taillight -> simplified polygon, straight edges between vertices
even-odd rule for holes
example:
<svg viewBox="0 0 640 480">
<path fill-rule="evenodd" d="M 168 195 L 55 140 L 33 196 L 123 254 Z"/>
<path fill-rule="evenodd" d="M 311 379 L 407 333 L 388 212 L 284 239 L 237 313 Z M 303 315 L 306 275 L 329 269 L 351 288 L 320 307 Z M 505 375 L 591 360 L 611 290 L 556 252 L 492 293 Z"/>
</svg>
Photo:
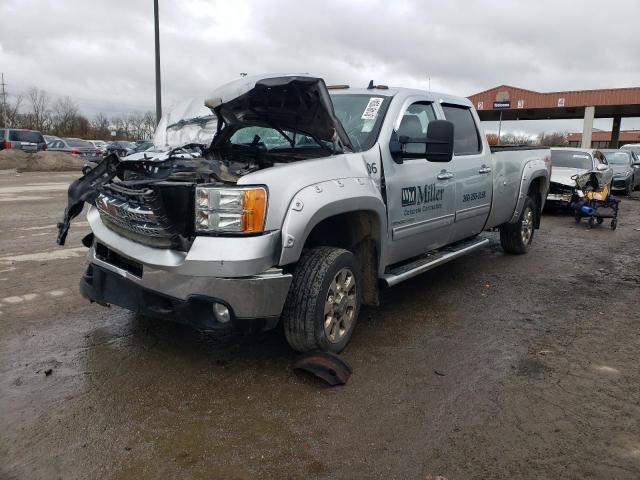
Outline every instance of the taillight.
<svg viewBox="0 0 640 480">
<path fill-rule="evenodd" d="M 12 147 L 11 142 L 9 141 L 4 141 L 3 144 L 3 148 L 6 149 L 11 149 Z"/>
<path fill-rule="evenodd" d="M 82 153 L 79 150 L 73 149 L 68 152 L 72 155 L 79 155 Z"/>
</svg>

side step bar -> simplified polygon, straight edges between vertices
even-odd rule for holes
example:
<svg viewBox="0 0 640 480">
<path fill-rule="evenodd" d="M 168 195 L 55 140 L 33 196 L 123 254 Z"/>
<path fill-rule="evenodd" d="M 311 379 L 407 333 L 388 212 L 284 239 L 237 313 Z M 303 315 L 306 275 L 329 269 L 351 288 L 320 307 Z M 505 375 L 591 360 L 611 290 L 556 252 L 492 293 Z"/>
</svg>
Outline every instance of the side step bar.
<svg viewBox="0 0 640 480">
<path fill-rule="evenodd" d="M 466 254 L 490 243 L 489 238 L 473 238 L 473 239 L 460 242 L 436 251 L 426 254 L 411 262 L 393 268 L 383 275 L 383 279 L 389 286 L 393 286 L 403 281 L 418 275 Z"/>
</svg>

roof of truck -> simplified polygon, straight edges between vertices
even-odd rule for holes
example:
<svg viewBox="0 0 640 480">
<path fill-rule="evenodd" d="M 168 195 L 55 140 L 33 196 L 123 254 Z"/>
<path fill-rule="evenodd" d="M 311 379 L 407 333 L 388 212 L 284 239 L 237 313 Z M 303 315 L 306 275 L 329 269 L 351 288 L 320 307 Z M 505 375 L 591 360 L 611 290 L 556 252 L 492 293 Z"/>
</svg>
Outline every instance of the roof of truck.
<svg viewBox="0 0 640 480">
<path fill-rule="evenodd" d="M 354 88 L 344 85 L 344 86 L 329 88 L 330 95 L 339 94 L 360 94 L 369 95 L 392 96 L 402 95 L 406 97 L 418 95 L 421 96 L 426 96 L 432 100 L 442 103 L 450 103 L 472 107 L 473 105 L 466 97 L 456 96 L 440 92 L 436 92 L 419 89 L 400 87 L 387 87 L 381 88 L 377 87 L 371 88 Z"/>
</svg>

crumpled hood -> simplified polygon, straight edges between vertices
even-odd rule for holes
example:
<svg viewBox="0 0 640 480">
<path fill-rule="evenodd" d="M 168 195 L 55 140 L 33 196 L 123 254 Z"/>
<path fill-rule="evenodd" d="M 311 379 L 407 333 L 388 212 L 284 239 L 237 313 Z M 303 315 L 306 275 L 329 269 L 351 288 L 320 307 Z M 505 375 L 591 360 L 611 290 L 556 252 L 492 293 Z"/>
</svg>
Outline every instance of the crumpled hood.
<svg viewBox="0 0 640 480">
<path fill-rule="evenodd" d="M 203 98 L 191 98 L 180 103 L 162 117 L 156 129 L 153 140 L 155 148 L 163 150 L 181 147 L 185 145 L 194 144 L 209 146 L 217 129 L 217 118 L 210 109 L 205 106 Z"/>
<path fill-rule="evenodd" d="M 330 142 L 339 141 L 344 145 L 351 148 L 351 143 L 342 125 L 335 115 L 332 102 L 323 79 L 301 75 L 280 74 L 278 75 L 260 75 L 241 78 L 219 87 L 204 99 L 190 99 L 178 105 L 161 119 L 154 136 L 154 145 L 159 148 L 168 147 L 174 148 L 194 143 L 205 146 L 210 146 L 218 127 L 218 121 L 222 120 L 226 125 L 235 126 L 243 123 L 292 131 L 296 130 L 321 140 Z"/>
<path fill-rule="evenodd" d="M 580 175 L 588 172 L 588 170 L 575 168 L 561 167 L 556 167 L 555 165 L 552 169 L 551 182 L 572 187 L 576 187 L 576 182 L 571 177 L 575 175 Z"/>
</svg>

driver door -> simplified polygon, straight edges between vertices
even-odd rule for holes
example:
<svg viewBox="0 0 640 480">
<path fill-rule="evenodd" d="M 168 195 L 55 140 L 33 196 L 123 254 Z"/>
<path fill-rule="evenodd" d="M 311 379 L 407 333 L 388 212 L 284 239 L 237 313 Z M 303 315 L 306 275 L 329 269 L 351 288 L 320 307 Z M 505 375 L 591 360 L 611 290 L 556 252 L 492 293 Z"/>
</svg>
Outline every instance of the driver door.
<svg viewBox="0 0 640 480">
<path fill-rule="evenodd" d="M 391 156 L 387 143 L 383 150 L 390 244 L 389 251 L 389 263 L 396 263 L 443 246 L 448 243 L 455 212 L 455 183 L 453 161 L 442 163 L 429 162 L 424 158 L 402 158 L 402 163 L 396 162 Z M 413 138 L 426 138 L 428 122 L 437 118 L 432 103 L 424 101 L 416 101 L 407 105 L 395 122 L 395 130 L 398 135 Z M 410 152 L 425 152 L 425 144 L 407 144 L 406 149 Z"/>
</svg>

